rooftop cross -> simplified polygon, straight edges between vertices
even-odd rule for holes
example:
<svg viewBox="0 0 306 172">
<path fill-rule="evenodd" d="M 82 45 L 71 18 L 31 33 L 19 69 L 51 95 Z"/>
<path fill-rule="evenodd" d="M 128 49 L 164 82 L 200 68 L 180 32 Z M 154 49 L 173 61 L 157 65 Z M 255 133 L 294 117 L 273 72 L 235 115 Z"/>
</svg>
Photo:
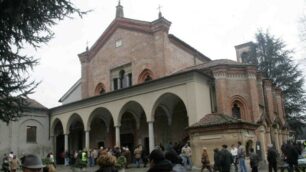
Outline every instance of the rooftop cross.
<svg viewBox="0 0 306 172">
<path fill-rule="evenodd" d="M 158 15 L 160 19 L 162 16 L 161 10 L 162 6 L 160 4 L 157 9 L 159 10 L 159 11 Z"/>
</svg>

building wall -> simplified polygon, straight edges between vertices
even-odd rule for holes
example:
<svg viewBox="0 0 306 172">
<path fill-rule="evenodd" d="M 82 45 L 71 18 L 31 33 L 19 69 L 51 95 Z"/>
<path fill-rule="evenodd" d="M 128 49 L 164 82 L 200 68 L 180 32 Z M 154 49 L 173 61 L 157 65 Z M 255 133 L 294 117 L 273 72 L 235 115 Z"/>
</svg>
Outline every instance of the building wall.
<svg viewBox="0 0 306 172">
<path fill-rule="evenodd" d="M 223 113 L 228 115 L 232 115 L 232 111 L 233 103 L 236 100 L 242 103 L 244 107 L 240 107 L 241 113 L 241 118 L 248 121 L 252 122 L 256 121 L 259 117 L 259 105 L 257 85 L 255 71 L 249 70 L 245 67 L 229 67 L 221 65 L 212 69 L 215 78 L 216 92 L 217 108 L 218 112 Z"/>
<path fill-rule="evenodd" d="M 8 126 L 6 123 L 0 122 L 0 152 L 1 158 L 4 153 L 8 153 L 12 151 L 18 156 L 16 157 L 21 157 L 22 153 L 26 154 L 31 153 L 36 154 L 42 157 L 46 157 L 46 156 L 51 150 L 51 142 L 49 138 L 49 117 L 46 112 L 40 111 L 35 111 L 26 113 L 24 114 L 27 115 L 21 118 L 15 122 L 10 122 Z M 37 126 L 37 143 L 27 143 L 26 138 L 26 126 Z"/>
<path fill-rule="evenodd" d="M 82 85 L 83 87 L 82 92 L 87 92 L 82 94 L 84 98 L 94 96 L 94 92 L 97 85 L 100 82 L 104 84 L 106 92 L 112 91 L 112 82 L 110 74 L 111 70 L 127 64 L 131 65 L 132 73 L 133 85 L 137 84 L 138 78 L 140 74 L 144 69 L 148 69 L 152 71 L 155 79 L 168 75 L 190 66 L 201 63 L 201 61 L 192 54 L 170 42 L 168 36 L 168 32 L 162 30 L 155 32 L 152 34 L 130 30 L 129 29 L 117 28 L 100 50 L 88 61 L 82 63 Z M 122 45 L 118 47 L 115 46 L 117 40 L 121 40 Z"/>
</svg>

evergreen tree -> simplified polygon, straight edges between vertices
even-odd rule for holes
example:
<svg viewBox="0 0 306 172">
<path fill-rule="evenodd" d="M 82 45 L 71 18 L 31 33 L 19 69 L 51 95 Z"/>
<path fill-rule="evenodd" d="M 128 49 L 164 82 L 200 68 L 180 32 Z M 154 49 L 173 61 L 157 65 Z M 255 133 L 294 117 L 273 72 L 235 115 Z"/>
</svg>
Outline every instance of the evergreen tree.
<svg viewBox="0 0 306 172">
<path fill-rule="evenodd" d="M 83 12 L 73 6 L 73 4 L 68 0 L 0 0 L 0 120 L 7 122 L 17 120 L 22 116 L 24 110 L 27 106 L 27 96 L 32 93 L 39 83 L 29 80 L 29 71 L 37 64 L 37 60 L 33 56 L 22 54 L 21 51 L 25 46 L 30 46 L 36 49 L 43 43 L 47 43 L 52 38 L 54 34 L 51 30 L 51 26 L 55 25 L 59 21 L 75 13 L 82 17 Z"/>
<path fill-rule="evenodd" d="M 295 130 L 298 135 L 301 131 L 301 127 L 305 125 L 305 118 L 304 113 L 306 109 L 306 103 L 305 90 L 303 90 L 303 86 L 304 80 L 302 73 L 298 68 L 298 65 L 292 60 L 293 50 L 287 50 L 285 44 L 282 40 L 271 35 L 268 32 L 264 33 L 260 30 L 256 35 L 256 41 L 255 46 L 253 50 L 249 55 L 244 58 L 244 62 L 254 64 L 256 64 L 259 71 L 261 71 L 267 78 L 272 79 L 273 83 L 278 87 L 281 88 L 284 96 L 284 103 L 286 116 L 288 123 L 294 131 Z"/>
</svg>

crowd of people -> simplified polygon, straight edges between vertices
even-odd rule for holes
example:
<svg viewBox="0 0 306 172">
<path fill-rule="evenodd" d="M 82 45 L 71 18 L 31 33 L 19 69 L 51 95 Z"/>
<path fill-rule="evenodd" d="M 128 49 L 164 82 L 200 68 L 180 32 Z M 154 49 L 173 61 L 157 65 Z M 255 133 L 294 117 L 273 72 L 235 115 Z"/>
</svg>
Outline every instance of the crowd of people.
<svg viewBox="0 0 306 172">
<path fill-rule="evenodd" d="M 56 172 L 55 168 L 56 168 L 53 154 L 50 152 L 45 159 L 44 158 L 45 162 L 43 165 L 42 159 L 35 155 L 31 154 L 26 154 L 28 155 L 22 154 L 21 158 L 17 158 L 16 153 L 15 155 L 12 151 L 8 154 L 4 154 L 2 161 L 2 171 L 7 172 L 15 172 L 19 169 L 22 169 L 23 172 Z"/>
<path fill-rule="evenodd" d="M 129 168 L 129 165 L 134 162 L 136 168 L 147 167 L 148 164 L 149 166 L 148 172 L 184 172 L 192 170 L 192 159 L 191 161 L 192 151 L 188 142 L 179 148 L 170 142 L 165 149 L 162 144 L 158 145 L 150 154 L 141 145 L 137 145 L 132 153 L 128 147 L 122 147 L 116 146 L 112 148 L 106 148 L 94 149 L 87 151 L 75 151 L 70 154 L 66 151 L 65 156 L 65 166 L 72 165 L 79 168 L 85 168 L 99 165 L 97 172 L 116 172 L 120 169 L 125 168 Z M 224 144 L 221 149 L 215 148 L 213 159 L 214 163 L 212 166 L 206 147 L 203 147 L 202 151 L 201 160 L 202 165 L 201 172 L 206 169 L 210 172 L 214 171 L 225 172 L 230 172 L 233 166 L 235 171 L 247 172 L 246 163 L 245 159 L 246 155 L 245 147 L 238 141 L 237 146 L 233 145 L 228 150 L 228 146 Z M 2 170 L 5 172 L 16 172 L 21 166 L 24 172 L 30 172 L 37 171 L 56 172 L 56 166 L 55 157 L 51 151 L 44 160 L 44 165 L 41 159 L 34 155 L 23 155 L 19 160 L 13 152 L 8 153 L 10 154 L 5 154 L 2 161 Z M 288 165 L 287 170 L 290 172 L 294 171 L 299 172 L 298 163 L 298 157 L 304 149 L 304 145 L 289 142 L 281 146 L 281 157 Z M 267 154 L 268 168 L 269 172 L 277 172 L 279 154 L 273 145 L 269 143 Z M 248 155 L 251 169 L 252 172 L 258 172 L 258 167 L 260 158 L 255 152 L 253 148 L 250 148 Z"/>
</svg>

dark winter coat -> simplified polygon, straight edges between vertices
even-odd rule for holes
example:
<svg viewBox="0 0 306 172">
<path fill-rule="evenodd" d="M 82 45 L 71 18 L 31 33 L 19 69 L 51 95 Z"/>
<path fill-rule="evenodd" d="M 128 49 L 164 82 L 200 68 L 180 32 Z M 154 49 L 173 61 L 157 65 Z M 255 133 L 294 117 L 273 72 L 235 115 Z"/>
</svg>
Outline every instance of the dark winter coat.
<svg viewBox="0 0 306 172">
<path fill-rule="evenodd" d="M 287 153 L 286 157 L 287 155 L 287 160 L 289 164 L 298 164 L 298 159 L 299 153 L 296 147 L 292 145 L 289 145 L 288 148 Z"/>
<path fill-rule="evenodd" d="M 233 158 L 231 153 L 226 149 L 222 149 L 220 152 L 221 156 L 221 165 L 220 163 L 222 171 L 230 171 L 231 164 L 233 163 Z"/>
<path fill-rule="evenodd" d="M 101 167 L 95 172 L 118 172 L 118 170 L 116 168 L 112 167 Z"/>
<path fill-rule="evenodd" d="M 257 154 L 253 152 L 253 153 L 250 154 L 250 166 L 253 167 L 258 167 L 258 164 L 259 158 Z"/>
<path fill-rule="evenodd" d="M 267 154 L 267 158 L 268 162 L 273 164 L 277 162 L 277 153 L 275 149 L 273 148 L 269 148 Z"/>
<path fill-rule="evenodd" d="M 166 160 L 163 160 L 157 163 L 146 172 L 171 172 L 172 170 L 172 165 L 170 161 Z"/>
</svg>

